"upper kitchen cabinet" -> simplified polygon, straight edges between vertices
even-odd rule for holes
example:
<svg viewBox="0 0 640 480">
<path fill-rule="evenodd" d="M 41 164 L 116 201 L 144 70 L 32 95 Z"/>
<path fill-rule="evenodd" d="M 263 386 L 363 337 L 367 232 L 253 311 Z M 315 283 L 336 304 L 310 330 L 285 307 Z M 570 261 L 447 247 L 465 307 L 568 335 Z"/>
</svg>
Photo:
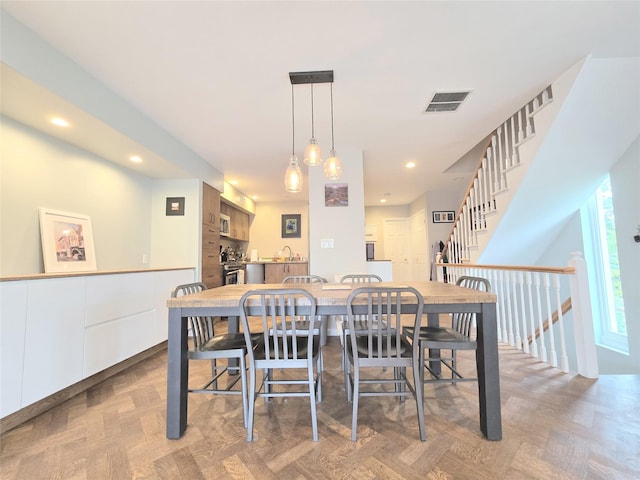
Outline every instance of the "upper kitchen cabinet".
<svg viewBox="0 0 640 480">
<path fill-rule="evenodd" d="M 202 282 L 206 284 L 208 288 L 214 288 L 223 284 L 221 267 L 219 262 L 220 244 L 219 217 L 220 219 L 220 192 L 203 182 L 203 197 L 202 218 L 203 222 L 202 229 L 202 254 L 201 277 Z"/>
<path fill-rule="evenodd" d="M 222 201 L 220 205 L 221 213 L 230 217 L 229 237 L 230 239 L 242 241 L 250 241 L 250 219 L 249 214 L 233 206 Z"/>
<path fill-rule="evenodd" d="M 220 208 L 220 192 L 209 185 L 203 182 L 203 206 L 202 211 L 203 219 L 202 224 L 213 226 L 217 229 L 219 220 Z"/>
</svg>

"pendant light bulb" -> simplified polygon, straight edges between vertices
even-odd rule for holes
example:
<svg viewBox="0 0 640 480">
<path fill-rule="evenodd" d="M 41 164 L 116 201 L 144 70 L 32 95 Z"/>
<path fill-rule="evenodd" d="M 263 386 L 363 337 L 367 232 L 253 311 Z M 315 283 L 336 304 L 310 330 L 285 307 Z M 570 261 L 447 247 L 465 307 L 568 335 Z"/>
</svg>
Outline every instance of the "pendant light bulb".
<svg viewBox="0 0 640 480">
<path fill-rule="evenodd" d="M 340 159 L 338 158 L 334 149 L 331 149 L 330 152 L 329 157 L 324 165 L 324 173 L 327 178 L 331 180 L 337 180 L 341 177 L 342 173 L 342 165 Z"/>
<path fill-rule="evenodd" d="M 316 139 L 312 137 L 304 152 L 304 163 L 309 166 L 318 166 L 322 164 L 322 154 L 319 146 L 317 143 Z"/>
<path fill-rule="evenodd" d="M 298 159 L 296 155 L 291 155 L 289 165 L 285 173 L 285 177 L 284 182 L 286 191 L 292 193 L 298 193 L 301 191 L 303 180 L 302 172 L 299 166 Z"/>
</svg>

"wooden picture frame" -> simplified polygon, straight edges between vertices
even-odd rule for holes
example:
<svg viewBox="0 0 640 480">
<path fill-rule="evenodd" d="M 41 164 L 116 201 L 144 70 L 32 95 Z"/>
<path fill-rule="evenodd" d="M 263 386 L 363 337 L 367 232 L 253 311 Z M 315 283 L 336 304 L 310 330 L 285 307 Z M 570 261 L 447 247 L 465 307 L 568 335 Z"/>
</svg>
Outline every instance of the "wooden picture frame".
<svg viewBox="0 0 640 480">
<path fill-rule="evenodd" d="M 281 217 L 281 238 L 301 238 L 301 214 L 283 214 Z"/>
<path fill-rule="evenodd" d="M 453 223 L 455 220 L 455 211 L 433 211 L 433 223 Z"/>
<path fill-rule="evenodd" d="M 45 273 L 84 272 L 97 270 L 92 228 L 90 217 L 86 215 L 60 211 L 40 207 L 39 211 L 41 236 Z"/>
</svg>

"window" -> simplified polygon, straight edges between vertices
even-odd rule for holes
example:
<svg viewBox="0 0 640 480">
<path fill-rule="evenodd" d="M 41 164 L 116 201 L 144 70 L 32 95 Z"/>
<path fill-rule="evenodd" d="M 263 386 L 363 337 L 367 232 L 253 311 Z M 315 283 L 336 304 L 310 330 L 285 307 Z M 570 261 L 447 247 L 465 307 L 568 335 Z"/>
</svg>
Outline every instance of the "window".
<svg viewBox="0 0 640 480">
<path fill-rule="evenodd" d="M 591 198 L 582 212 L 585 244 L 585 258 L 588 264 L 589 272 L 590 290 L 598 294 L 591 295 L 597 343 L 628 354 L 627 332 L 619 265 L 611 187 L 608 175 Z"/>
</svg>

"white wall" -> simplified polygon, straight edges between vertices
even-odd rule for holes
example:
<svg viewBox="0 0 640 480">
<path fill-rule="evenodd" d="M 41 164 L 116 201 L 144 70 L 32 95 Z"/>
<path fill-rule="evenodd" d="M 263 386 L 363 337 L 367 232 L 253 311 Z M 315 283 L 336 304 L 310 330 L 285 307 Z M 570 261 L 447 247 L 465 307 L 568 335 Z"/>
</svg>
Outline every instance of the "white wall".
<svg viewBox="0 0 640 480">
<path fill-rule="evenodd" d="M 629 355 L 618 352 L 602 346 L 597 346 L 599 370 L 601 374 L 640 374 L 640 310 L 640 296 L 637 289 L 640 284 L 640 244 L 634 242 L 633 236 L 640 220 L 640 193 L 638 189 L 640 182 L 640 139 L 637 138 L 626 152 L 611 169 L 610 173 L 616 224 L 616 232 L 621 273 L 629 347 Z M 584 246 L 580 216 L 577 210 L 565 223 L 560 233 L 551 241 L 551 245 L 537 261 L 537 265 L 566 266 L 572 251 L 584 251 Z"/>
<path fill-rule="evenodd" d="M 309 217 L 310 273 L 333 279 L 336 273 L 355 272 L 366 272 L 365 228 L 364 190 L 362 151 L 344 148 L 337 151 L 343 166 L 343 174 L 341 179 L 334 182 L 326 179 L 321 168 L 309 168 Z M 329 183 L 346 183 L 348 187 L 348 206 L 340 207 L 325 207 L 324 185 Z M 321 240 L 333 241 L 333 248 L 321 248 Z"/>
<path fill-rule="evenodd" d="M 272 257 L 286 245 L 290 246 L 294 255 L 299 253 L 301 257 L 309 258 L 309 226 L 308 203 L 305 197 L 298 202 L 268 202 L 256 204 L 256 214 L 251 225 L 250 236 L 247 253 L 250 254 L 251 249 L 257 249 L 260 257 Z M 301 238 L 281 238 L 281 218 L 282 214 L 301 214 Z"/>
<path fill-rule="evenodd" d="M 152 189 L 151 214 L 151 246 L 149 267 L 167 268 L 199 265 L 201 254 L 201 241 L 202 215 L 201 211 L 202 183 L 194 178 L 187 180 L 157 180 L 153 182 Z M 185 197 L 185 216 L 166 216 L 166 197 Z M 200 271 L 195 277 L 200 279 Z"/>
<path fill-rule="evenodd" d="M 453 223 L 433 223 L 433 211 L 452 211 L 457 212 L 463 199 L 463 196 L 466 191 L 470 177 L 465 180 L 460 181 L 457 188 L 452 188 L 445 190 L 430 191 L 426 193 L 426 206 L 427 204 L 426 216 L 429 244 L 441 241 L 446 243 L 448 239 Z"/>
<path fill-rule="evenodd" d="M 375 226 L 377 231 L 377 239 L 375 243 L 374 260 L 384 260 L 389 259 L 389 255 L 385 254 L 384 235 L 384 219 L 389 218 L 407 218 L 409 215 L 409 208 L 406 204 L 402 206 L 373 206 L 365 208 L 365 226 Z"/>
<path fill-rule="evenodd" d="M 44 272 L 40 236 L 38 207 L 85 214 L 91 217 L 98 270 L 143 268 L 142 255 L 150 252 L 150 221 L 152 180 L 99 158 L 87 152 L 43 134 L 3 116 L 0 122 L 2 129 L 2 168 L 0 197 L 1 255 L 0 274 L 4 276 Z"/>
</svg>

